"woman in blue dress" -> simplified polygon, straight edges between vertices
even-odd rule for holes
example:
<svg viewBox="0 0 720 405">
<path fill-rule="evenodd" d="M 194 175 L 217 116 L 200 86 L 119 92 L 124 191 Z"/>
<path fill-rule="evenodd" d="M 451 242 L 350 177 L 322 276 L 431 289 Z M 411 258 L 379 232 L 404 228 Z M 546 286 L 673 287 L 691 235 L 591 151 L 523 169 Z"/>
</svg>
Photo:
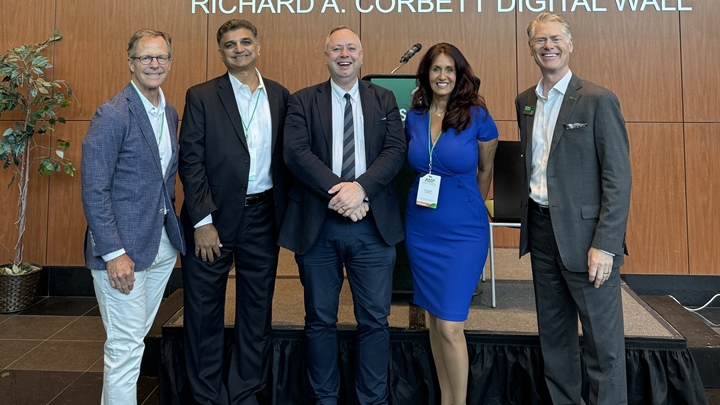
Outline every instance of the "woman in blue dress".
<svg viewBox="0 0 720 405">
<path fill-rule="evenodd" d="M 491 182 L 498 131 L 478 89 L 472 69 L 460 51 L 452 44 L 440 43 L 430 48 L 424 56 L 417 71 L 418 88 L 413 97 L 412 108 L 407 114 L 405 125 L 410 165 L 418 175 L 409 194 L 406 213 L 406 244 L 413 277 L 414 303 L 428 311 L 430 320 L 430 340 L 440 386 L 442 405 L 466 404 L 468 369 L 468 354 L 463 330 L 473 292 L 480 278 L 488 252 L 489 225 L 484 202 Z"/>
</svg>

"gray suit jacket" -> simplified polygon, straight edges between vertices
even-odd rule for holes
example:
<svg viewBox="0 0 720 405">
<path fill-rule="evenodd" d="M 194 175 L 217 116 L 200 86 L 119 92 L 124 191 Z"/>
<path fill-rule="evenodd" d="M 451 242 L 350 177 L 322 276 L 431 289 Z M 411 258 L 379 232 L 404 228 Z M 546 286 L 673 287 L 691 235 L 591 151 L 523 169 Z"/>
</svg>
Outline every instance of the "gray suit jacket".
<svg viewBox="0 0 720 405">
<path fill-rule="evenodd" d="M 629 209 L 631 182 L 631 173 L 628 136 L 617 98 L 611 91 L 579 78 L 573 74 L 559 112 L 549 154 L 547 169 L 547 189 L 553 229 L 563 264 L 572 272 L 587 272 L 587 253 L 590 246 L 615 254 L 613 267 L 618 267 L 624 263 L 626 229 Z M 528 220 L 527 201 L 532 160 L 532 135 L 534 115 L 525 113 L 525 106 L 536 107 L 537 98 L 534 86 L 517 96 L 516 101 L 517 120 L 520 128 L 521 144 L 525 162 L 525 172 L 523 189 L 526 194 L 521 218 L 520 251 L 521 256 L 530 251 L 527 226 Z M 588 124 L 582 127 L 572 128 L 566 124 Z"/>
<path fill-rule="evenodd" d="M 163 207 L 168 207 L 166 229 L 171 243 L 184 255 L 185 247 L 179 220 L 174 212 L 175 184 L 178 161 L 178 146 L 176 136 L 178 125 L 178 116 L 175 108 L 167 103 L 165 111 L 172 144 L 172 158 L 163 178 L 158 146 L 154 133 L 141 99 L 132 85 L 128 84 L 124 89 L 97 109 L 83 142 L 82 153 L 82 197 L 84 212 L 88 224 L 84 249 L 86 267 L 93 269 L 105 269 L 106 265 L 101 256 L 123 248 L 135 264 L 135 271 L 144 270 L 151 266 L 158 252 L 164 219 Z"/>
</svg>

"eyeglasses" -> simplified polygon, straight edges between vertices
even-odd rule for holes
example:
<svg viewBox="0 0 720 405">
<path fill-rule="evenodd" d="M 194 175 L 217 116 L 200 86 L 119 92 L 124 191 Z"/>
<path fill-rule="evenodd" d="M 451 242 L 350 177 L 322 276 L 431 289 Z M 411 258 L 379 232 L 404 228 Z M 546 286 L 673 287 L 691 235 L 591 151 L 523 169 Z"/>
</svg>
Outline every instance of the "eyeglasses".
<svg viewBox="0 0 720 405">
<path fill-rule="evenodd" d="M 131 57 L 131 59 L 133 59 L 137 60 L 143 65 L 149 65 L 152 63 L 153 59 L 157 59 L 158 64 L 163 65 L 167 64 L 170 60 L 172 58 L 168 55 L 151 56 L 147 55 L 142 55 L 144 56 L 135 57 Z"/>
</svg>

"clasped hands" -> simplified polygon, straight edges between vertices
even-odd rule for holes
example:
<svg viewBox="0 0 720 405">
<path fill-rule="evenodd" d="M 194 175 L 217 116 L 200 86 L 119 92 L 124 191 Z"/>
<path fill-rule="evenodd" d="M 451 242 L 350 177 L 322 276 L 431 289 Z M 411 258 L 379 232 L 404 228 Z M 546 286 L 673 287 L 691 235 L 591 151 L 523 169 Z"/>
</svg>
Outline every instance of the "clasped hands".
<svg viewBox="0 0 720 405">
<path fill-rule="evenodd" d="M 330 201 L 334 210 L 345 217 L 350 218 L 354 223 L 364 218 L 369 210 L 369 204 L 364 201 L 366 194 L 364 190 L 357 184 L 353 182 L 344 182 L 334 185 L 327 193 L 334 195 Z"/>
</svg>

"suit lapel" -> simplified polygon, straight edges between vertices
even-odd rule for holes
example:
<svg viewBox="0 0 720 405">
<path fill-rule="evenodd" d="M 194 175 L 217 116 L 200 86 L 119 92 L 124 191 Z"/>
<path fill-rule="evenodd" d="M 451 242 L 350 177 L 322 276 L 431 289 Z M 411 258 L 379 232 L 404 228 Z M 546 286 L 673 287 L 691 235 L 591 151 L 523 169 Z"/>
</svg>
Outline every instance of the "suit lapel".
<svg viewBox="0 0 720 405">
<path fill-rule="evenodd" d="M 278 133 L 278 128 L 276 124 L 280 119 L 279 114 L 280 116 L 279 103 L 277 93 L 272 89 L 268 87 L 268 84 L 266 80 L 265 85 L 265 90 L 267 95 L 270 108 L 271 120 L 271 130 L 272 134 L 271 147 L 271 155 L 274 150 Z"/>
<path fill-rule="evenodd" d="M 557 119 L 549 153 L 551 157 L 564 133 L 565 126 L 573 112 L 581 96 L 578 91 L 582 86 L 579 78 L 573 74 L 569 83 L 560 108 Z"/>
<path fill-rule="evenodd" d="M 375 121 L 374 117 L 375 109 L 374 110 L 375 91 L 365 82 L 359 79 L 359 91 L 362 108 L 365 148 L 366 161 L 371 161 L 368 154 L 371 149 L 371 144 L 373 140 L 372 132 L 373 128 L 373 124 Z"/>
<path fill-rule="evenodd" d="M 125 95 L 128 101 L 128 107 L 138 123 L 143 136 L 148 144 L 152 156 L 162 176 L 162 169 L 157 142 L 155 135 L 145 109 L 139 95 L 131 83 L 128 86 L 124 89 Z"/>
<path fill-rule="evenodd" d="M 332 148 L 333 143 L 332 128 L 332 92 L 329 79 L 326 83 L 318 87 L 318 91 L 316 95 L 317 110 L 319 114 L 322 132 L 328 146 L 328 157 L 329 155 L 328 163 L 330 168 L 332 168 L 332 155 L 333 157 Z"/>
<path fill-rule="evenodd" d="M 170 163 L 169 163 L 168 167 L 172 167 L 175 161 L 177 161 L 179 157 L 178 153 L 177 128 L 177 121 L 174 117 L 173 113 L 170 112 L 169 105 L 170 104 L 166 103 L 166 113 L 165 115 L 168 126 L 170 137 L 172 154 Z M 170 174 L 170 170 L 168 170 L 165 175 L 165 181 Z"/>
<path fill-rule="evenodd" d="M 246 149 L 248 149 L 248 147 L 237 103 L 229 77 L 229 73 L 227 73 L 221 77 L 218 83 L 218 95 L 237 135 Z"/>
<path fill-rule="evenodd" d="M 525 173 L 532 173 L 532 140 L 533 136 L 534 120 L 535 116 L 534 113 L 531 115 L 524 115 L 525 121 L 525 161 L 527 172 Z M 526 106 L 532 107 L 534 109 L 537 104 L 537 95 L 533 89 L 528 96 L 526 102 Z"/>
</svg>

